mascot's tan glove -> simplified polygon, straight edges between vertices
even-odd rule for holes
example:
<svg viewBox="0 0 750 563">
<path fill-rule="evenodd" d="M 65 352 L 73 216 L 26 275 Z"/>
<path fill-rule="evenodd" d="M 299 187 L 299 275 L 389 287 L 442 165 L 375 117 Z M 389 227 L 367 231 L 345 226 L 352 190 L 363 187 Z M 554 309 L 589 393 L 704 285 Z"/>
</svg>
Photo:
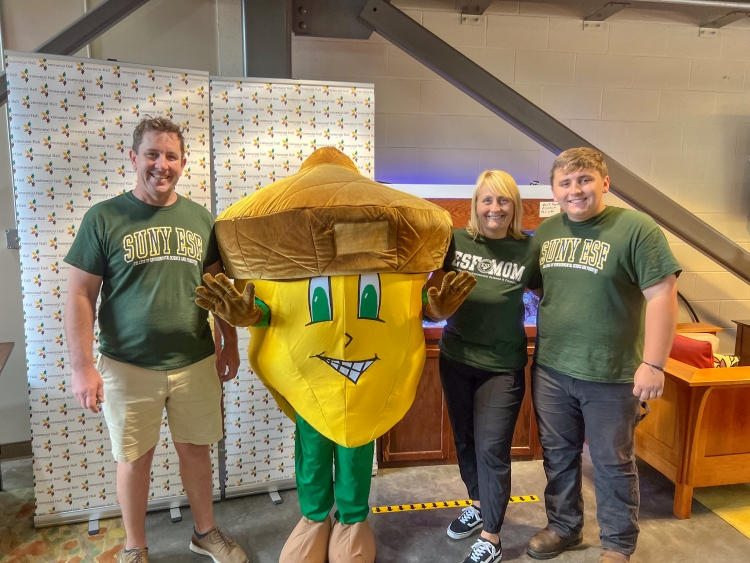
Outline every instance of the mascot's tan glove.
<svg viewBox="0 0 750 563">
<path fill-rule="evenodd" d="M 435 287 L 430 287 L 427 291 L 427 296 L 428 302 L 425 308 L 425 312 L 428 317 L 436 321 L 444 320 L 452 316 L 467 297 L 476 284 L 476 279 L 473 274 L 463 271 L 459 273 L 453 272 L 448 272 L 443 278 L 440 290 Z"/>
<path fill-rule="evenodd" d="M 244 287 L 244 292 L 240 294 L 230 280 L 221 272 L 215 278 L 207 273 L 203 275 L 204 286 L 196 287 L 196 293 L 201 297 L 194 299 L 197 305 L 220 317 L 234 327 L 247 327 L 258 323 L 263 315 L 262 311 L 255 303 L 255 285 L 250 282 Z"/>
</svg>

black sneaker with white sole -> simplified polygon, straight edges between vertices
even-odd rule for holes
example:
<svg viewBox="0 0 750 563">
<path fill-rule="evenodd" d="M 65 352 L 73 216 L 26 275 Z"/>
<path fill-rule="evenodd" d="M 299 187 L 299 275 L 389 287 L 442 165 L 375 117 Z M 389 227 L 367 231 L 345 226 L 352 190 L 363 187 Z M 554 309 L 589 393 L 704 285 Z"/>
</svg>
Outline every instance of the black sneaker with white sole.
<svg viewBox="0 0 750 563">
<path fill-rule="evenodd" d="M 453 539 L 463 539 L 468 537 L 477 531 L 481 529 L 482 519 L 480 510 L 473 506 L 469 506 L 463 510 L 461 515 L 450 524 L 447 530 L 447 535 Z"/>
<path fill-rule="evenodd" d="M 496 546 L 490 542 L 479 538 L 472 547 L 471 552 L 462 563 L 499 563 L 502 558 L 502 548 L 500 544 Z"/>
</svg>

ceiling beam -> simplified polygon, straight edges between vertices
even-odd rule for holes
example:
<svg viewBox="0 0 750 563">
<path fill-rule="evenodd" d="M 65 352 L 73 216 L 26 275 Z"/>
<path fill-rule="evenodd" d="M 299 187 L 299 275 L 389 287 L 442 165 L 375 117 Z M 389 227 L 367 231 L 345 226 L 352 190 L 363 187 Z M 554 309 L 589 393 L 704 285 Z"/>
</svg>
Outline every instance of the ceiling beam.
<svg viewBox="0 0 750 563">
<path fill-rule="evenodd" d="M 487 8 L 492 4 L 494 0 L 470 0 L 467 5 L 462 8 L 461 13 L 465 15 L 483 15 Z"/>
<path fill-rule="evenodd" d="M 292 77 L 292 0 L 242 0 L 243 71 L 245 76 L 288 79 Z"/>
<path fill-rule="evenodd" d="M 359 15 L 364 7 L 367 0 L 293 0 L 293 25 L 292 29 L 295 35 L 307 35 L 313 37 L 322 37 L 348 39 L 368 39 L 372 33 L 372 29 L 362 23 L 359 19 Z M 250 0 L 242 0 L 246 2 Z"/>
<path fill-rule="evenodd" d="M 610 2 L 599 9 L 595 12 L 584 18 L 584 21 L 603 21 L 630 5 L 626 2 Z"/>
<path fill-rule="evenodd" d="M 750 11 L 735 11 L 729 13 L 710 22 L 700 25 L 701 29 L 705 28 L 710 29 L 718 29 L 734 22 L 750 16 Z"/>
</svg>

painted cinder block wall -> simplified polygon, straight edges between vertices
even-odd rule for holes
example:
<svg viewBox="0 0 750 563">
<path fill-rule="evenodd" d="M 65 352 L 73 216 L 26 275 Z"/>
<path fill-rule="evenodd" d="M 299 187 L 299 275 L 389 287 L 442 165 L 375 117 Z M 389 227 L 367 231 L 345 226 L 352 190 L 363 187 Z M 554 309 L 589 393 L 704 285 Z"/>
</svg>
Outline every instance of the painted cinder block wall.
<svg viewBox="0 0 750 563">
<path fill-rule="evenodd" d="M 734 241 L 749 250 L 750 172 L 750 27 L 745 20 L 721 29 L 715 37 L 701 38 L 693 19 L 672 12 L 626 9 L 603 23 L 601 30 L 584 31 L 580 14 L 560 5 L 495 1 L 477 26 L 462 25 L 453 1 L 394 1 L 408 15 Z M 383 182 L 473 183 L 481 169 L 500 168 L 512 174 L 520 185 L 535 180 L 547 185 L 553 155 L 379 36 L 375 35 L 367 42 L 294 37 L 293 72 L 299 78 L 371 81 L 376 84 L 376 177 Z M 679 290 L 691 303 L 702 321 L 722 325 L 721 352 L 734 352 L 735 327 L 731 319 L 750 319 L 750 287 L 672 235 L 667 237 L 684 271 L 679 280 Z M 610 204 L 625 205 L 615 198 L 608 198 Z"/>
</svg>

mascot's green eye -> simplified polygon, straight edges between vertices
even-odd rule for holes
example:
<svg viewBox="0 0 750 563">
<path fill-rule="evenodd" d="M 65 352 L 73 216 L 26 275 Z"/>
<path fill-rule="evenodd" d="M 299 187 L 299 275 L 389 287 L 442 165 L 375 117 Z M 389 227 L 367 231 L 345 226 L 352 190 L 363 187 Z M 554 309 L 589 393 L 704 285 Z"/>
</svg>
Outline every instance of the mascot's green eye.
<svg viewBox="0 0 750 563">
<path fill-rule="evenodd" d="M 367 275 L 361 275 L 359 281 L 359 318 L 375 320 L 379 320 L 380 298 L 380 280 L 378 274 L 369 274 Z"/>
<path fill-rule="evenodd" d="M 332 320 L 331 286 L 329 277 L 318 277 L 310 279 L 309 292 L 309 305 L 311 321 L 310 324 Z"/>
</svg>

